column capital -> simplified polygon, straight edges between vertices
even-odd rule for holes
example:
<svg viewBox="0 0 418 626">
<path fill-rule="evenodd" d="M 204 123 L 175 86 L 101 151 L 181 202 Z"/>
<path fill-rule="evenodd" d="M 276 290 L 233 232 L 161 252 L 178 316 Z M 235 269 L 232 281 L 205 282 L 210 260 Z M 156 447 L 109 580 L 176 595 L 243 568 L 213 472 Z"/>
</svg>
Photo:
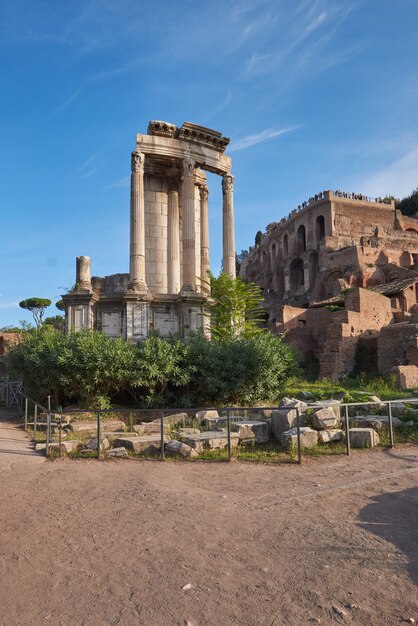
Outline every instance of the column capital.
<svg viewBox="0 0 418 626">
<path fill-rule="evenodd" d="M 136 150 L 131 153 L 131 171 L 134 173 L 139 173 L 140 171 L 142 174 L 144 170 L 145 156 L 144 154 L 137 150 Z"/>
<path fill-rule="evenodd" d="M 207 200 L 209 195 L 209 191 L 207 186 L 202 184 L 200 185 L 199 186 L 199 191 L 201 200 Z"/>
<path fill-rule="evenodd" d="M 193 176 L 194 174 L 195 169 L 196 165 L 194 161 L 192 159 L 186 158 L 182 160 L 182 167 L 183 175 L 186 176 Z"/>
<path fill-rule="evenodd" d="M 224 194 L 228 191 L 233 191 L 234 185 L 234 176 L 231 174 L 224 174 L 222 180 L 222 189 Z"/>
</svg>

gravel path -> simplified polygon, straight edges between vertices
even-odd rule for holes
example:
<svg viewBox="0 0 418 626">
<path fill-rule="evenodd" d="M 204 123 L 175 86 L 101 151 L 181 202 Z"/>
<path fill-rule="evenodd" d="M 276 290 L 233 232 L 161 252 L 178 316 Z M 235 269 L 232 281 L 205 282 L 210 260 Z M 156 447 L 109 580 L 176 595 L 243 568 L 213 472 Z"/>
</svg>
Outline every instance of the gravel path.
<svg viewBox="0 0 418 626">
<path fill-rule="evenodd" d="M 401 625 L 418 616 L 418 448 L 408 445 L 392 450 L 355 451 L 350 460 L 343 456 L 307 460 L 302 467 L 287 465 L 122 460 L 105 462 L 94 460 L 49 462 L 32 454 L 23 434 L 2 421 L 0 465 L 0 529 L 0 624 L 5 626 L 26 625 L 76 626 L 127 625 L 165 626 L 191 624 L 195 626 L 308 626 L 312 624 L 345 624 L 369 626 Z"/>
</svg>

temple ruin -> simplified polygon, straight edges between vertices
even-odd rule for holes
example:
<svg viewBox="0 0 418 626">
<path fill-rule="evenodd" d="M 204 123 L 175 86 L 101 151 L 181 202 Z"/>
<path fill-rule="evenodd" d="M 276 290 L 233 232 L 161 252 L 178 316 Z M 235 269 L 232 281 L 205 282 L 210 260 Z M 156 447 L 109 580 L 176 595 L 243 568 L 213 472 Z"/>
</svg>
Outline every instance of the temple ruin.
<svg viewBox="0 0 418 626">
<path fill-rule="evenodd" d="M 251 248 L 241 268 L 241 276 L 260 285 L 263 290 L 267 327 L 280 334 L 307 359 L 317 359 L 319 377 L 334 379 L 348 374 L 353 370 L 359 338 L 369 342 L 369 353 L 376 355 L 370 364 L 386 375 L 395 367 L 398 376 L 409 376 L 409 382 L 418 385 L 418 309 L 417 305 L 418 265 L 418 220 L 405 217 L 396 210 L 394 202 L 372 199 L 360 194 L 324 191 L 305 202 L 279 222 L 268 225 L 260 244 Z"/>
<path fill-rule="evenodd" d="M 205 171 L 217 174 L 222 177 L 223 204 L 223 272 L 235 278 L 235 256 L 233 196 L 234 178 L 231 172 L 231 158 L 224 153 L 229 141 L 221 133 L 186 122 L 180 127 L 162 121 L 150 121 L 146 134 L 136 135 L 136 147 L 131 156 L 130 237 L 130 272 L 103 277 L 91 277 L 89 256 L 77 257 L 76 282 L 73 289 L 63 296 L 66 312 L 66 328 L 78 330 L 85 328 L 98 329 L 110 336 L 136 340 L 145 339 L 151 330 L 157 330 L 163 338 L 179 332 L 183 338 L 195 329 L 207 330 L 208 322 L 206 311 L 209 300 L 207 289 L 208 272 L 210 266 L 208 190 Z"/>
</svg>

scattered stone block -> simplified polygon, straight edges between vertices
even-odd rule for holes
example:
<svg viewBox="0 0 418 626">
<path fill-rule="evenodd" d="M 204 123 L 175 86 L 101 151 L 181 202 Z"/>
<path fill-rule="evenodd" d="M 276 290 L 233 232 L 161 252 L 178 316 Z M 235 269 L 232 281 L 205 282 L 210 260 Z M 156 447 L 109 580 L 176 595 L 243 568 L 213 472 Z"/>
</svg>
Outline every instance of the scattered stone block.
<svg viewBox="0 0 418 626">
<path fill-rule="evenodd" d="M 35 451 L 37 452 L 46 453 L 46 443 L 36 443 L 35 446 Z"/>
<path fill-rule="evenodd" d="M 160 433 L 161 427 L 161 423 L 159 418 L 158 421 L 148 422 L 143 422 L 138 425 L 134 425 L 134 431 L 139 435 L 144 435 L 151 434 Z M 170 425 L 165 421 L 163 423 L 163 430 L 165 434 L 168 434 L 170 429 Z"/>
<path fill-rule="evenodd" d="M 296 427 L 297 423 L 297 413 L 296 409 L 283 407 L 273 411 L 271 421 L 271 428 L 273 433 L 278 440 L 281 441 L 282 434 L 292 428 Z M 300 414 L 299 418 L 300 420 L 300 425 L 304 424 L 306 415 Z"/>
<path fill-rule="evenodd" d="M 219 431 L 207 431 L 184 438 L 183 441 L 193 448 L 199 453 L 207 449 L 223 449 L 227 447 L 228 443 L 228 439 L 227 434 Z M 237 446 L 239 441 L 239 434 L 234 432 L 230 433 L 231 448 Z"/>
<path fill-rule="evenodd" d="M 374 447 L 378 445 L 380 441 L 378 433 L 372 428 L 350 428 L 349 431 L 350 443 L 351 447 L 356 448 L 363 448 Z"/>
<path fill-rule="evenodd" d="M 97 420 L 80 420 L 78 421 L 73 421 L 71 424 L 72 432 L 82 437 L 82 436 L 97 435 Z M 122 432 L 126 430 L 126 426 L 124 422 L 120 420 L 101 420 L 101 427 L 102 431 L 114 432 L 115 431 L 122 431 Z"/>
<path fill-rule="evenodd" d="M 133 432 L 118 431 L 110 432 L 104 431 L 103 433 L 102 431 L 102 436 L 107 439 L 111 442 L 115 441 L 118 438 L 133 437 L 137 437 L 139 433 Z"/>
<path fill-rule="evenodd" d="M 187 436 L 199 434 L 201 432 L 200 429 L 196 428 L 181 428 L 178 430 L 180 438 L 181 437 L 187 437 Z"/>
<path fill-rule="evenodd" d="M 97 437 L 89 440 L 87 442 L 84 447 L 88 450 L 97 450 L 98 446 L 98 441 Z M 109 440 L 105 437 L 103 437 L 101 443 L 101 447 L 100 445 L 101 450 L 106 450 L 110 448 L 110 444 Z"/>
<path fill-rule="evenodd" d="M 383 428 L 389 429 L 389 417 L 387 416 L 365 415 L 367 416 L 358 416 L 350 418 L 350 423 L 359 427 L 373 428 L 376 430 L 380 430 Z M 392 424 L 394 428 L 396 428 L 402 425 L 402 421 L 392 415 Z"/>
<path fill-rule="evenodd" d="M 342 441 L 344 438 L 344 434 L 343 430 L 339 429 L 332 429 L 330 430 L 322 430 L 318 431 L 318 443 L 324 444 L 336 441 Z"/>
<path fill-rule="evenodd" d="M 280 407 L 280 408 L 284 407 L 289 408 L 293 408 L 306 409 L 308 405 L 303 401 L 300 400 L 296 398 L 291 398 L 285 397 L 281 400 Z"/>
<path fill-rule="evenodd" d="M 184 412 L 175 414 L 168 415 L 164 415 L 163 420 L 164 424 L 172 424 L 187 423 L 189 420 L 188 414 Z M 158 418 L 154 420 L 153 419 L 153 423 L 158 423 L 159 425 L 161 420 L 162 419 Z"/>
<path fill-rule="evenodd" d="M 49 453 L 54 452 L 59 453 L 61 448 L 61 455 L 66 456 L 68 453 L 77 451 L 78 447 L 79 447 L 80 443 L 79 441 L 66 441 L 61 443 L 61 447 L 59 443 L 49 443 Z"/>
<path fill-rule="evenodd" d="M 123 438 L 117 438 L 115 441 L 115 447 L 123 447 L 129 450 L 136 452 L 152 452 L 159 451 L 161 446 L 161 439 L 160 435 L 156 434 L 152 434 L 139 437 Z M 168 442 L 170 439 L 166 436 L 164 436 L 164 443 Z"/>
<path fill-rule="evenodd" d="M 107 451 L 107 456 L 110 457 L 127 457 L 128 455 L 127 450 L 123 447 L 118 447 Z"/>
<path fill-rule="evenodd" d="M 337 428 L 340 424 L 340 418 L 336 416 L 334 411 L 334 407 L 330 406 L 329 406 L 315 410 L 312 416 L 312 424 L 314 429 L 321 430 L 328 430 Z"/>
<path fill-rule="evenodd" d="M 309 427 L 301 427 L 300 432 L 301 448 L 312 448 L 316 446 L 318 442 L 318 435 L 317 431 L 312 429 Z M 281 444 L 284 449 L 288 449 L 293 447 L 297 449 L 297 428 L 292 428 L 282 434 L 281 440 Z"/>
<path fill-rule="evenodd" d="M 219 418 L 219 415 L 217 410 L 201 410 L 203 411 L 198 411 L 196 414 L 196 419 L 199 420 L 203 420 L 209 418 Z"/>
<path fill-rule="evenodd" d="M 269 431 L 267 422 L 263 421 L 238 421 L 231 424 L 232 431 L 238 432 L 240 443 L 244 442 L 265 443 L 269 441 Z"/>
<path fill-rule="evenodd" d="M 340 419 L 340 408 L 341 404 L 340 400 L 334 399 L 329 399 L 325 400 L 318 400 L 308 406 L 314 409 L 331 408 L 335 416 Z"/>
<path fill-rule="evenodd" d="M 180 455 L 186 458 L 194 458 L 199 456 L 198 452 L 192 447 L 181 441 L 171 440 L 166 444 L 165 449 L 166 454 L 171 455 Z"/>
</svg>

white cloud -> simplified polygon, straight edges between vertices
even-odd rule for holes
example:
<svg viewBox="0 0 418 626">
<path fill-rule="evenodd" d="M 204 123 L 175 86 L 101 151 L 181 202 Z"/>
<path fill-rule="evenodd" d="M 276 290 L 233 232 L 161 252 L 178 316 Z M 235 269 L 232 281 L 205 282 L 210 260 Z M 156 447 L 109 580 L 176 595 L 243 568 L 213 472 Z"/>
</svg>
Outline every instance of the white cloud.
<svg viewBox="0 0 418 626">
<path fill-rule="evenodd" d="M 299 128 L 299 126 L 285 128 L 279 129 L 270 128 L 255 134 L 246 136 L 238 140 L 232 142 L 230 147 L 228 149 L 229 152 L 234 152 L 245 149 L 252 146 L 266 141 L 274 138 L 291 132 Z"/>
<path fill-rule="evenodd" d="M 10 302 L 8 303 L 1 303 L 0 306 L 0 310 L 4 310 L 17 308 L 19 305 L 19 303 L 17 302 Z"/>
<path fill-rule="evenodd" d="M 365 190 L 365 192 L 373 196 L 377 196 L 393 195 L 400 198 L 407 196 L 418 186 L 418 147 L 414 147 L 401 157 L 386 167 L 365 178 L 360 182 L 359 187 Z"/>
</svg>

